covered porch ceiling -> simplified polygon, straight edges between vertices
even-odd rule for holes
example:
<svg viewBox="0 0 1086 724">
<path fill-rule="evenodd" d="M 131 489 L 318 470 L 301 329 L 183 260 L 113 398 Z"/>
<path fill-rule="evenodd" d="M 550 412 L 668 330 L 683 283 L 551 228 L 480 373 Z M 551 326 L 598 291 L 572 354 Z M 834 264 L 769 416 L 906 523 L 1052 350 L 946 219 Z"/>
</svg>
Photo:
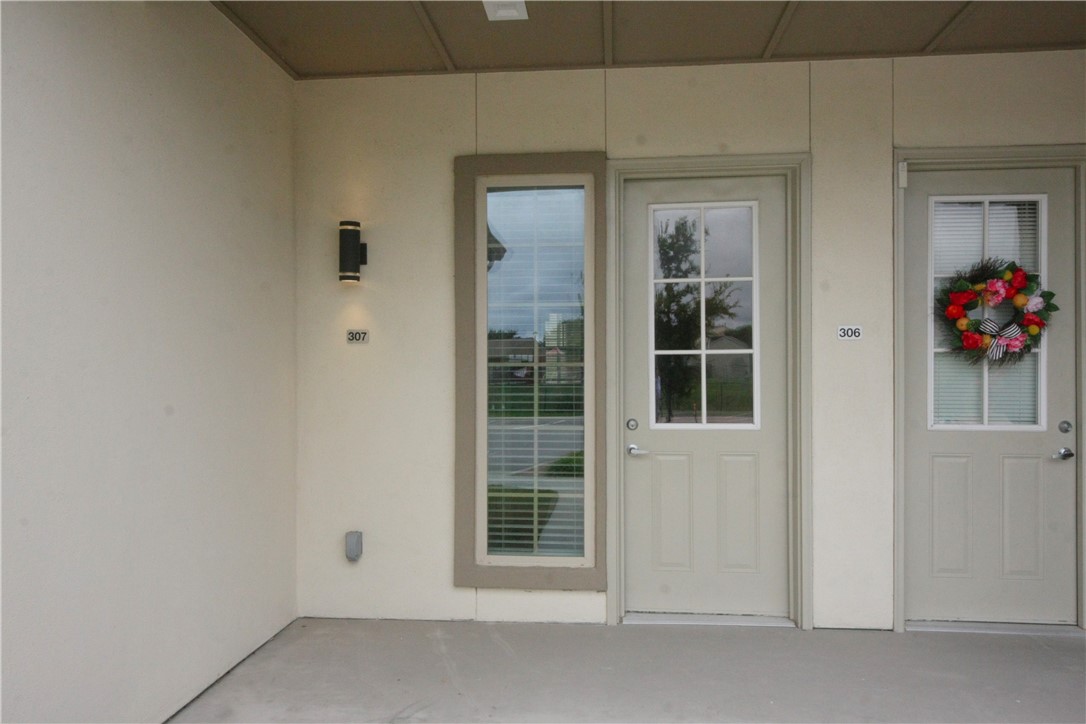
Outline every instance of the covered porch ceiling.
<svg viewBox="0 0 1086 724">
<path fill-rule="evenodd" d="M 373 0 L 357 2 L 230 0 L 213 3 L 295 79 L 446 73 L 603 68 L 817 60 L 1086 48 L 1086 3 L 1078 1 L 994 2 L 823 2 L 672 1 L 526 2 L 527 20 L 490 21 L 482 1 Z"/>
</svg>

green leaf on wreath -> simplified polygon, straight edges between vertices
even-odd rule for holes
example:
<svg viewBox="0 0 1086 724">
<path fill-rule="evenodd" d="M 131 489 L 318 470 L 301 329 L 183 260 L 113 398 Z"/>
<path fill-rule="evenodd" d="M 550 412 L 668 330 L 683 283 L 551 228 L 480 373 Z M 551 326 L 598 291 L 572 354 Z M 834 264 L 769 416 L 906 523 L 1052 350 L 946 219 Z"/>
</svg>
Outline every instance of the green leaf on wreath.
<svg viewBox="0 0 1086 724">
<path fill-rule="evenodd" d="M 1041 297 L 1046 303 L 1051 301 L 1054 297 L 1056 293 L 1049 291 L 1042 291 L 1040 295 Z"/>
<path fill-rule="evenodd" d="M 967 290 L 972 288 L 971 284 L 967 280 L 963 279 L 959 279 L 954 283 L 952 287 L 952 291 L 958 292 Z"/>
<path fill-rule="evenodd" d="M 1060 308 L 1056 305 L 1052 303 L 1048 303 L 1044 311 L 1048 312 L 1052 312 L 1059 311 Z"/>
</svg>

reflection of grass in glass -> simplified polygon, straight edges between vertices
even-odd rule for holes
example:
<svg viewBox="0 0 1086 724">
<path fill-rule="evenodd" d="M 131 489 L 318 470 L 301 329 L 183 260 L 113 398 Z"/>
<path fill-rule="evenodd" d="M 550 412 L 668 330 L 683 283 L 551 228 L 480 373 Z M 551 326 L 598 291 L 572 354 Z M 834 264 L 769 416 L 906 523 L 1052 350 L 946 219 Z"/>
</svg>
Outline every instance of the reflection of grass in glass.
<svg viewBox="0 0 1086 724">
<path fill-rule="evenodd" d="M 531 383 L 491 383 L 488 387 L 488 413 L 490 418 L 505 417 L 583 417 L 583 384 L 546 384 L 538 386 L 538 412 L 535 408 L 535 396 L 536 390 Z"/>
<path fill-rule="evenodd" d="M 492 554 L 531 552 L 537 550 L 540 535 L 550 519 L 559 497 L 556 491 L 547 489 L 533 490 L 494 486 L 489 486 L 488 491 L 488 552 Z"/>
<path fill-rule="evenodd" d="M 716 414 L 723 413 L 750 415 L 753 410 L 753 386 L 749 380 L 737 381 L 728 381 L 710 378 L 707 382 L 707 402 L 709 410 Z"/>
<path fill-rule="evenodd" d="M 557 477 L 583 477 L 584 473 L 584 451 L 575 451 L 556 460 L 547 466 L 545 475 Z"/>
<path fill-rule="evenodd" d="M 701 394 L 700 387 L 696 386 L 686 394 L 676 396 L 672 403 L 673 416 L 676 418 L 682 418 L 682 421 L 689 421 L 685 419 L 694 416 L 694 411 L 700 408 L 700 398 Z"/>
<path fill-rule="evenodd" d="M 706 399 L 710 415 L 750 415 L 753 411 L 753 386 L 749 380 L 730 381 L 710 378 L 707 382 Z M 674 418 L 688 423 L 692 417 L 700 418 L 700 389 L 694 388 L 691 392 L 676 399 L 673 404 Z"/>
</svg>

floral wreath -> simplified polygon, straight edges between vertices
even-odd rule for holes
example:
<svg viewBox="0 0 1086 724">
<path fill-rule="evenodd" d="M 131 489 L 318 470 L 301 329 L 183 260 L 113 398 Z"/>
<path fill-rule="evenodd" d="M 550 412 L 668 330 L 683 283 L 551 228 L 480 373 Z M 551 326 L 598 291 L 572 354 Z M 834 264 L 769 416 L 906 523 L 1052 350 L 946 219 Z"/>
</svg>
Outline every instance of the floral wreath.
<svg viewBox="0 0 1086 724">
<path fill-rule="evenodd" d="M 951 351 L 962 354 L 973 364 L 985 360 L 999 364 L 1013 364 L 1025 356 L 1039 340 L 1050 319 L 1051 314 L 1060 308 L 1052 303 L 1055 293 L 1040 289 L 1038 274 L 1028 273 L 1015 263 L 996 258 L 986 258 L 965 271 L 958 270 L 935 294 L 936 319 L 941 321 L 948 335 Z M 982 305 L 996 309 L 1007 300 L 1015 308 L 1012 319 L 1002 325 L 991 318 L 969 318 L 969 313 Z"/>
</svg>

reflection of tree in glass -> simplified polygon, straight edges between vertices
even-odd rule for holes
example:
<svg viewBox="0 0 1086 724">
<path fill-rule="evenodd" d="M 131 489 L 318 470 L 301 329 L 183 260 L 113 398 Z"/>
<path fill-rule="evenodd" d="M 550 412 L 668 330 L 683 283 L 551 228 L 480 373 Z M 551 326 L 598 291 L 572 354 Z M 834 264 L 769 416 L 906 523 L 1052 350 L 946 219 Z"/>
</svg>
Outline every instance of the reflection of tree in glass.
<svg viewBox="0 0 1086 724">
<path fill-rule="evenodd" d="M 656 284 L 655 301 L 655 349 L 697 351 L 704 344 L 699 284 Z M 695 221 L 684 216 L 676 220 L 672 230 L 666 221 L 655 228 L 660 278 L 669 279 L 699 278 L 700 243 Z M 658 391 L 666 411 L 665 422 L 672 422 L 675 405 L 690 396 L 701 377 L 700 365 L 688 365 L 689 355 L 666 354 L 657 356 Z M 731 283 L 726 281 L 711 285 L 713 290 L 705 299 L 704 318 L 718 325 L 726 319 L 735 319 L 737 302 L 733 298 L 735 291 Z"/>
</svg>

